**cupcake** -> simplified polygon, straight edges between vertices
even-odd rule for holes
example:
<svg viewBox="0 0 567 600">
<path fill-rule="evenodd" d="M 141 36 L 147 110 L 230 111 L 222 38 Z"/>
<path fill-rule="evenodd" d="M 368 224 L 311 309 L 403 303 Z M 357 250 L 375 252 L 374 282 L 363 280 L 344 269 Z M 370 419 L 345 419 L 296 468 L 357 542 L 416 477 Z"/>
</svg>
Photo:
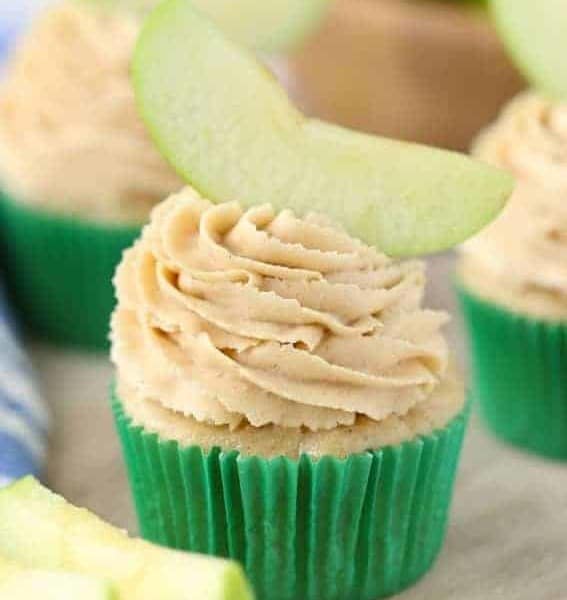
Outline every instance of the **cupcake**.
<svg viewBox="0 0 567 600">
<path fill-rule="evenodd" d="M 477 1 L 417 0 L 336 0 L 322 29 L 302 49 L 289 58 L 289 68 L 297 97 L 308 113 L 360 130 L 449 148 L 468 149 L 473 136 L 491 120 L 500 107 L 523 87 L 523 81 L 513 67 L 491 25 L 482 2 Z"/>
<path fill-rule="evenodd" d="M 364 135 L 303 117 L 252 55 L 223 34 L 186 0 L 165 0 L 149 18 L 137 43 L 132 72 L 139 112 L 163 153 L 191 185 L 154 208 L 140 238 L 124 256 L 115 278 L 118 303 L 112 319 L 112 357 L 117 371 L 112 403 L 143 536 L 169 546 L 235 558 L 242 562 L 260 597 L 276 600 L 369 600 L 396 593 L 419 579 L 432 566 L 442 545 L 468 412 L 462 382 L 455 372 L 442 330 L 448 315 L 422 307 L 425 278 L 422 262 L 392 258 L 438 251 L 469 238 L 497 214 L 511 193 L 511 178 L 507 173 L 457 154 Z"/>
<path fill-rule="evenodd" d="M 99 349 L 107 346 L 108 320 L 114 304 L 111 278 L 122 252 L 136 238 L 153 205 L 181 186 L 178 179 L 154 148 L 138 118 L 129 79 L 130 59 L 139 28 L 138 18 L 128 12 L 99 8 L 91 4 L 68 1 L 49 9 L 34 24 L 15 53 L 0 92 L 0 238 L 3 268 L 12 296 L 33 333 L 57 342 Z"/>
<path fill-rule="evenodd" d="M 451 364 L 449 351 L 441 330 L 448 315 L 423 308 L 424 270 L 421 261 L 396 261 L 354 239 L 324 216 L 312 214 L 300 219 L 287 209 L 277 213 L 268 204 L 244 211 L 237 203 L 212 204 L 188 187 L 156 207 L 139 240 L 125 253 L 115 279 L 118 304 L 112 319 L 112 356 L 117 372 L 113 404 L 143 537 L 169 546 L 235 558 L 243 564 L 261 599 L 373 599 L 397 592 L 419 579 L 432 565 L 442 545 L 458 459 L 467 418 L 463 386 Z"/>
<path fill-rule="evenodd" d="M 567 203 L 567 105 L 550 101 L 531 91 L 519 97 L 509 105 L 495 124 L 482 134 L 475 145 L 474 152 L 480 158 L 511 171 L 517 176 L 518 186 L 507 208 L 491 226 L 463 246 L 458 273 L 461 300 L 470 339 L 473 372 L 472 391 L 490 428 L 503 439 L 528 450 L 557 459 L 567 459 Z"/>
</svg>

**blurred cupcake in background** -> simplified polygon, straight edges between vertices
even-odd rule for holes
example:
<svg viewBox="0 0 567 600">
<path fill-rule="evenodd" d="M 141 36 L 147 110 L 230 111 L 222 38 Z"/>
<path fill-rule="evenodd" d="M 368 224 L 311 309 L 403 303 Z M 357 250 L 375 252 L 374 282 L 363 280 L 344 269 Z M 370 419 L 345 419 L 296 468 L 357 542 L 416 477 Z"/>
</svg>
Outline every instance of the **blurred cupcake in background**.
<svg viewBox="0 0 567 600">
<path fill-rule="evenodd" d="M 100 349 L 107 345 L 108 319 L 114 305 L 111 277 L 124 249 L 135 239 L 152 206 L 180 186 L 180 181 L 151 144 L 137 115 L 129 78 L 130 60 L 140 24 L 134 13 L 98 6 L 94 3 L 66 1 L 46 10 L 37 20 L 15 51 L 0 92 L 0 229 L 2 264 L 10 291 L 28 326 L 35 334 L 62 343 Z"/>
<path fill-rule="evenodd" d="M 493 118 L 502 104 L 521 89 L 523 82 L 507 58 L 486 14 L 485 2 L 472 0 L 336 0 L 322 29 L 288 61 L 296 98 L 307 112 L 321 118 L 364 131 L 461 150 L 468 148 L 474 135 Z"/>
<path fill-rule="evenodd" d="M 479 401 L 483 416 L 492 430 L 506 440 L 532 451 L 555 458 L 567 459 L 567 201 L 567 105 L 550 101 L 535 93 L 526 93 L 512 102 L 493 126 L 479 137 L 473 150 L 477 157 L 512 171 L 519 181 L 516 192 L 501 217 L 486 230 L 463 246 L 458 273 L 461 300 L 471 344 L 473 375 L 473 394 Z"/>
</svg>

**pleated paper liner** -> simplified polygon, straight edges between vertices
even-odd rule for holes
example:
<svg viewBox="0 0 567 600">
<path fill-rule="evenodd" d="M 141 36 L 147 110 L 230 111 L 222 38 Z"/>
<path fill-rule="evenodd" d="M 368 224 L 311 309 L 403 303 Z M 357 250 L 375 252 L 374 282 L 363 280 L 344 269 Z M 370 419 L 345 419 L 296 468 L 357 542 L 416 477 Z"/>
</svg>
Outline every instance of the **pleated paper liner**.
<svg viewBox="0 0 567 600">
<path fill-rule="evenodd" d="M 0 198 L 0 265 L 10 293 L 24 323 L 32 334 L 56 343 L 96 350 L 106 350 L 108 345 L 109 318 L 115 302 L 112 281 L 115 269 L 125 248 L 131 245 L 140 232 L 140 226 L 111 226 L 63 216 L 25 205 L 2 194 Z"/>
<path fill-rule="evenodd" d="M 328 456 L 315 460 L 306 455 L 297 460 L 281 457 L 269 459 L 242 456 L 236 451 L 224 452 L 217 448 L 205 451 L 198 447 L 183 447 L 174 441 L 165 441 L 131 422 L 118 398 L 113 396 L 112 405 L 124 453 L 142 534 L 147 539 L 171 547 L 234 558 L 243 564 L 254 586 L 259 600 L 371 600 L 393 594 L 409 586 L 426 573 L 436 559 L 444 539 L 455 476 L 468 415 L 467 408 L 442 430 L 401 445 L 353 455 L 343 460 Z"/>
<path fill-rule="evenodd" d="M 476 296 L 458 283 L 459 297 L 468 332 L 472 364 L 472 376 L 471 389 L 474 397 L 478 400 L 481 414 L 491 430 L 502 439 L 526 450 L 555 459 L 567 460 L 567 323 L 556 323 L 518 314 Z"/>
</svg>

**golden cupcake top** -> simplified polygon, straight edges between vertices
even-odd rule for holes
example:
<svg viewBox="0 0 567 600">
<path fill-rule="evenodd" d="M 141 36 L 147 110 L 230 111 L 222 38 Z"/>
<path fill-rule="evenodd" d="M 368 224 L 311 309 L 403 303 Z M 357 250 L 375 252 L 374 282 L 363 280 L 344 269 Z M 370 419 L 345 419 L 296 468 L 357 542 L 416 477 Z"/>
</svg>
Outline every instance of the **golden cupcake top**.
<svg viewBox="0 0 567 600">
<path fill-rule="evenodd" d="M 234 429 L 245 426 L 261 427 L 270 425 L 319 431 L 355 424 L 360 417 L 378 422 L 408 413 L 431 398 L 447 371 L 448 349 L 440 329 L 447 319 L 446 314 L 421 308 L 424 285 L 423 264 L 414 261 L 398 262 L 353 238 L 318 214 L 297 218 L 289 209 L 276 213 L 268 204 L 244 210 L 236 203 L 210 204 L 189 187 L 156 207 L 139 241 L 126 253 L 115 280 L 118 304 L 113 320 L 113 359 L 117 366 L 119 383 L 171 412 L 204 423 Z"/>
<path fill-rule="evenodd" d="M 97 9 L 95 3 L 67 1 L 47 10 L 31 28 L 14 55 L 0 91 L 0 181 L 18 199 L 32 204 L 94 219 L 138 222 L 145 221 L 152 206 L 180 186 L 180 181 L 155 149 L 138 117 L 129 77 L 130 62 L 141 23 L 129 12 Z"/>
<path fill-rule="evenodd" d="M 465 273 L 473 287 L 520 310 L 541 316 L 567 317 L 567 175 L 567 105 L 550 101 L 534 93 L 528 93 L 519 97 L 508 106 L 497 122 L 478 138 L 474 151 L 482 159 L 509 170 L 516 176 L 518 184 L 510 202 L 498 219 L 480 234 L 464 245 Z"/>
</svg>

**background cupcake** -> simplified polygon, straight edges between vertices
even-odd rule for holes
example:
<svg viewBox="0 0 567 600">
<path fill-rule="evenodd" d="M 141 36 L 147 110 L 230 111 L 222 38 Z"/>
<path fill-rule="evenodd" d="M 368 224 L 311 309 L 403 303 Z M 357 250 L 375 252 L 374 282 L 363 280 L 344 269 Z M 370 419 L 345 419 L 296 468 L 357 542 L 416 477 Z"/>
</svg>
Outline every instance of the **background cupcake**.
<svg viewBox="0 0 567 600">
<path fill-rule="evenodd" d="M 97 8 L 91 3 L 65 2 L 50 9 L 35 23 L 15 53 L 0 94 L 0 183 L 3 194 L 0 206 L 0 230 L 3 268 L 12 294 L 27 323 L 35 333 L 56 341 L 97 348 L 106 346 L 109 316 L 113 305 L 111 277 L 122 251 L 136 236 L 152 205 L 180 186 L 179 181 L 151 144 L 137 115 L 129 78 L 130 59 L 139 28 L 138 20 L 133 14 Z"/>
<path fill-rule="evenodd" d="M 245 565 L 260 598 L 303 599 L 374 598 L 400 590 L 418 579 L 434 562 L 442 543 L 466 418 L 463 386 L 449 366 L 449 351 L 440 330 L 447 316 L 421 307 L 424 284 L 423 266 L 417 262 L 396 262 L 357 241 L 317 215 L 298 220 L 289 210 L 276 215 L 267 204 L 244 212 L 236 203 L 213 205 L 188 188 L 157 207 L 140 240 L 126 254 L 115 278 L 119 303 L 113 318 L 113 359 L 117 367 L 117 391 L 114 406 L 143 536 L 167 545 L 234 557 Z"/>
<path fill-rule="evenodd" d="M 567 459 L 567 203 L 567 105 L 547 100 L 534 93 L 527 93 L 512 102 L 496 123 L 478 139 L 473 152 L 481 158 L 512 171 L 518 179 L 518 186 L 508 206 L 499 219 L 481 234 L 464 245 L 459 268 L 461 299 L 470 337 L 473 366 L 473 392 L 490 427 L 503 438 L 528 449 L 556 458 Z"/>
</svg>

